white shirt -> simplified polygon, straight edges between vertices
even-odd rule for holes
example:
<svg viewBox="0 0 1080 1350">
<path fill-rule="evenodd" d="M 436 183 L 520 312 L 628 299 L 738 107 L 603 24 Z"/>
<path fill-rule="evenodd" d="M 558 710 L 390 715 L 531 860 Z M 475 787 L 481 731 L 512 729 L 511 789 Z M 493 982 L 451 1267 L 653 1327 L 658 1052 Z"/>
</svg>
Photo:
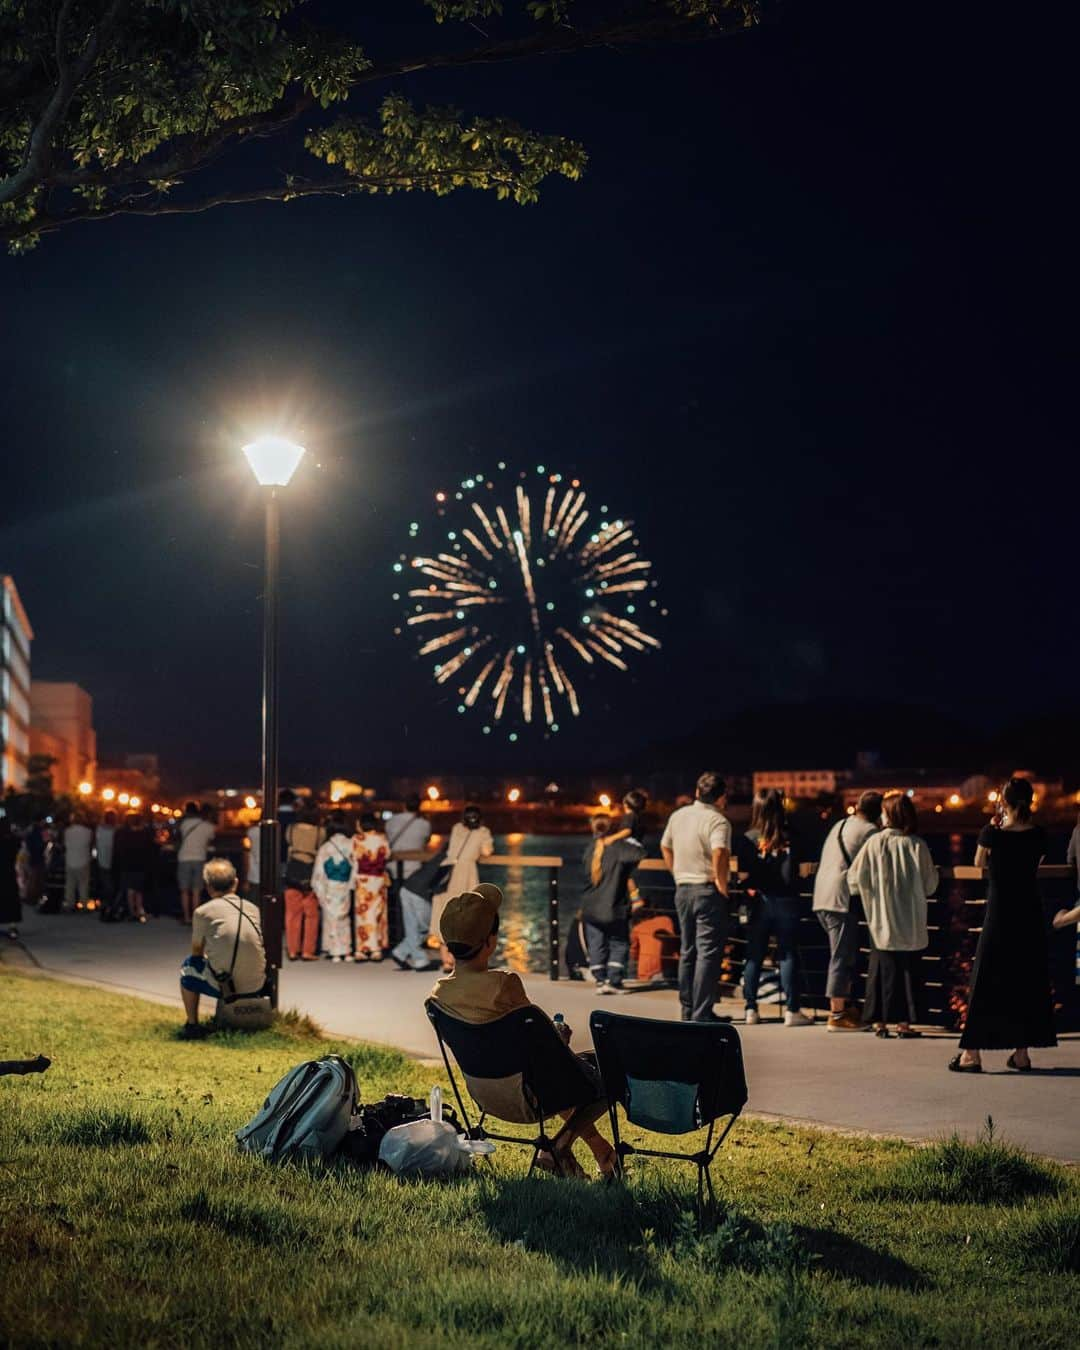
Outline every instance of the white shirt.
<svg viewBox="0 0 1080 1350">
<path fill-rule="evenodd" d="M 661 843 L 661 848 L 671 850 L 674 855 L 674 878 L 677 885 L 704 884 L 714 881 L 713 850 L 731 848 L 731 827 L 729 821 L 715 805 L 697 800 L 673 812 L 667 823 Z"/>
<path fill-rule="evenodd" d="M 247 883 L 251 885 L 258 885 L 260 881 L 260 824 L 256 823 L 248 828 L 247 835 L 250 847 L 248 852 Z"/>
<path fill-rule="evenodd" d="M 73 824 L 65 828 L 63 837 L 65 853 L 65 866 L 69 869 L 83 868 L 90 864 L 93 833 L 87 825 Z"/>
<path fill-rule="evenodd" d="M 403 852 L 423 850 L 427 845 L 432 832 L 431 822 L 418 813 L 410 812 L 402 812 L 392 815 L 386 823 L 385 830 L 391 851 L 395 854 Z M 413 859 L 401 862 L 402 877 L 407 878 L 417 871 L 422 863 Z"/>
<path fill-rule="evenodd" d="M 181 819 L 178 826 L 178 835 L 180 842 L 177 857 L 178 862 L 206 862 L 209 848 L 215 836 L 215 827 L 211 822 L 194 817 L 188 816 Z"/>
<path fill-rule="evenodd" d="M 815 878 L 812 907 L 815 912 L 847 913 L 850 907 L 850 894 L 847 875 L 849 866 L 840 847 L 841 830 L 843 834 L 843 844 L 849 858 L 853 861 L 865 842 L 877 831 L 877 827 L 860 815 L 856 814 L 840 821 L 833 826 L 826 838 Z"/>
<path fill-rule="evenodd" d="M 114 826 L 102 824 L 97 827 L 95 838 L 95 846 L 98 864 L 103 870 L 112 870 L 113 844 L 116 830 Z"/>
<path fill-rule="evenodd" d="M 880 951 L 921 951 L 928 946 L 927 899 L 937 888 L 939 877 L 925 840 L 889 827 L 870 837 L 853 861 L 847 877 L 851 891 L 860 894 L 873 945 Z"/>
</svg>

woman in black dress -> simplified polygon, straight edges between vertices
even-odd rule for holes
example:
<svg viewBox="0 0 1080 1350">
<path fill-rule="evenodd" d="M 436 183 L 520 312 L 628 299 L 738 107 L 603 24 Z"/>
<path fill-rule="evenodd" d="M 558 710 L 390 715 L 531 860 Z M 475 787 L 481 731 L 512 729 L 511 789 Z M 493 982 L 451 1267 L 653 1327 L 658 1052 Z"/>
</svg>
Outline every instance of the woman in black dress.
<svg viewBox="0 0 1080 1350">
<path fill-rule="evenodd" d="M 1027 1048 L 1056 1045 L 1045 924 L 1037 882 L 1037 869 L 1046 851 L 1045 830 L 1031 821 L 1033 790 L 1028 779 L 1011 778 L 1002 793 L 1002 825 L 987 825 L 980 834 L 974 865 L 989 868 L 989 886 L 983 924 L 975 956 L 966 1022 L 960 1041 L 961 1052 L 949 1062 L 949 1069 L 958 1072 L 981 1072 L 981 1050 L 1011 1049 L 1007 1067 L 1024 1073 L 1032 1068 Z"/>
</svg>

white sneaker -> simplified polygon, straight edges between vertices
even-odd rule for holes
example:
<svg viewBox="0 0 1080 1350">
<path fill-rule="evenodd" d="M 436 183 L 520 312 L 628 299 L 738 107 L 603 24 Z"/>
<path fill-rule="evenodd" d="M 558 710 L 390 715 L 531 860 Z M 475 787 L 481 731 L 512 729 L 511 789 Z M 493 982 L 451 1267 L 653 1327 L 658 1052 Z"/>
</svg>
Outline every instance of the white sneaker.
<svg viewBox="0 0 1080 1350">
<path fill-rule="evenodd" d="M 342 963 L 344 958 L 338 955 L 336 955 L 331 957 L 331 963 Z"/>
<path fill-rule="evenodd" d="M 597 984 L 595 991 L 596 995 L 611 995 L 615 993 L 615 991 L 611 985 L 605 982 Z"/>
<path fill-rule="evenodd" d="M 747 1009 L 745 1013 L 745 1025 L 756 1025 L 760 1023 L 760 1017 L 757 1009 Z"/>
<path fill-rule="evenodd" d="M 813 1024 L 813 1019 L 807 1016 L 800 1011 L 793 1012 L 789 1011 L 785 1013 L 784 1022 L 785 1026 L 790 1027 L 808 1026 Z"/>
<path fill-rule="evenodd" d="M 625 995 L 629 993 L 629 991 L 624 985 L 613 985 L 609 984 L 608 988 L 608 992 L 615 995 Z"/>
</svg>

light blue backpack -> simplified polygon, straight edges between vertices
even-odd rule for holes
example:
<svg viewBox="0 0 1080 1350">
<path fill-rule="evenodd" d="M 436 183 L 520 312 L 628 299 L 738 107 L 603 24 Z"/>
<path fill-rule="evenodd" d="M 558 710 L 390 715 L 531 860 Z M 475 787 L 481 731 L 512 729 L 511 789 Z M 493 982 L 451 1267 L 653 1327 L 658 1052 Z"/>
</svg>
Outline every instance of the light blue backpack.
<svg viewBox="0 0 1080 1350">
<path fill-rule="evenodd" d="M 270 1161 L 329 1159 L 336 1153 L 358 1108 L 358 1084 L 352 1067 L 340 1056 L 331 1055 L 318 1060 L 301 1063 L 284 1076 L 271 1090 L 261 1109 L 249 1123 L 236 1133 L 239 1149 Z"/>
</svg>

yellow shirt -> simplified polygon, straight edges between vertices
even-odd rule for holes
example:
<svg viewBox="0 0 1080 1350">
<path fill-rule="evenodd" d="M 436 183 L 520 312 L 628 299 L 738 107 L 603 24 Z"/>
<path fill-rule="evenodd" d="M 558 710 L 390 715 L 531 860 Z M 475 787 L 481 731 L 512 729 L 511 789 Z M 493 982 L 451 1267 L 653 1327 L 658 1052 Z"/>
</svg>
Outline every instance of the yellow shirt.
<svg viewBox="0 0 1080 1350">
<path fill-rule="evenodd" d="M 456 966 L 452 974 L 437 981 L 431 995 L 445 1010 L 467 1022 L 480 1024 L 493 1021 L 516 1009 L 530 1005 L 520 977 L 509 971 L 494 969 L 476 970 L 463 966 Z"/>
</svg>

